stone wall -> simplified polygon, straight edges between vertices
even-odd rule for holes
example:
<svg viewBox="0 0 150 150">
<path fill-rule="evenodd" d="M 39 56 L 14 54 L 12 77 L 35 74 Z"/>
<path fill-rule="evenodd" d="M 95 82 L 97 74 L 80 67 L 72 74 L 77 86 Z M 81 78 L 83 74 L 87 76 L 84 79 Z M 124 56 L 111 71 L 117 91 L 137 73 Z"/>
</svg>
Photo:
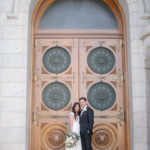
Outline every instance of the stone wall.
<svg viewBox="0 0 150 150">
<path fill-rule="evenodd" d="M 0 61 L 0 150 L 28 150 L 29 118 L 28 112 L 29 112 L 29 95 L 30 59 L 31 50 L 30 47 L 30 26 L 32 14 L 33 10 L 36 5 L 38 0 L 0 0 Z M 131 150 L 146 150 L 150 149 L 150 143 L 147 142 L 150 141 L 150 98 L 149 94 L 150 86 L 150 44 L 149 46 L 150 41 L 148 25 L 150 20 L 149 19 L 149 8 L 147 4 L 150 2 L 147 0 L 119 0 L 124 10 L 126 16 L 127 28 L 127 37 L 128 55 L 129 77 L 130 106 L 130 113 L 131 135 Z"/>
<path fill-rule="evenodd" d="M 130 111 L 131 119 L 130 117 L 131 125 L 131 130 L 130 128 L 131 134 L 131 149 L 138 150 L 148 150 L 148 139 L 147 132 L 148 134 L 147 117 L 147 105 L 146 84 L 145 64 L 144 60 L 145 56 L 144 49 L 143 41 L 141 39 L 141 34 L 144 28 L 148 21 L 146 19 L 145 14 L 143 9 L 144 7 L 144 1 L 140 0 L 139 1 L 133 0 L 128 0 L 127 3 L 129 12 L 124 11 L 126 15 L 128 13 L 129 18 L 127 18 L 127 24 L 129 32 L 128 33 L 128 53 L 129 58 L 131 58 L 130 65 L 131 70 L 129 70 L 130 74 L 131 74 L 131 78 L 129 81 L 129 86 L 132 87 L 128 89 L 130 89 L 132 93 L 130 93 L 131 97 L 130 98 Z"/>
<path fill-rule="evenodd" d="M 26 103 L 27 87 L 26 89 L 27 83 L 27 57 L 29 50 L 27 47 L 28 43 L 27 38 L 28 40 L 28 12 L 27 10 L 29 6 L 26 6 L 26 0 L 1 0 L 0 3 L 0 43 L 0 83 L 0 150 L 25 150 L 26 138 Z"/>
</svg>

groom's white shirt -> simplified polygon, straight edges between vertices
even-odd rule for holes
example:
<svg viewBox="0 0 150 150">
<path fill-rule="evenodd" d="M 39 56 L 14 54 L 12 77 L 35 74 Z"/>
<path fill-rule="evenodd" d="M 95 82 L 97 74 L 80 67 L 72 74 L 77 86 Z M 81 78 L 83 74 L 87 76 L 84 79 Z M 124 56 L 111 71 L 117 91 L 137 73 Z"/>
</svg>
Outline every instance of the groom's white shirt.
<svg viewBox="0 0 150 150">
<path fill-rule="evenodd" d="M 84 106 L 84 107 L 81 112 L 81 118 L 83 113 L 83 112 L 87 110 L 87 106 Z"/>
</svg>

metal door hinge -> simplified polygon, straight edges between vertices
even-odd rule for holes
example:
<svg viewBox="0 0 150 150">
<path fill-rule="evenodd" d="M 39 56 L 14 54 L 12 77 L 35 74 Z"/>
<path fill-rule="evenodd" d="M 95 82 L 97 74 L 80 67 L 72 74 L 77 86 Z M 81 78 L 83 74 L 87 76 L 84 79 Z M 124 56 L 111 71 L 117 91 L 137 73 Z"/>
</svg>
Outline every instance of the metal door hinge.
<svg viewBox="0 0 150 150">
<path fill-rule="evenodd" d="M 126 121 L 126 112 L 124 112 L 123 120 Z"/>
<path fill-rule="evenodd" d="M 122 38 L 121 42 L 121 46 L 124 47 L 124 40 Z"/>
<path fill-rule="evenodd" d="M 34 41 L 34 45 L 35 47 L 38 46 L 38 40 L 36 38 Z"/>
<path fill-rule="evenodd" d="M 37 76 L 34 72 L 34 81 L 37 81 Z"/>
<path fill-rule="evenodd" d="M 34 116 L 34 112 L 32 112 L 32 122 L 34 122 L 35 121 Z"/>
<path fill-rule="evenodd" d="M 36 82 L 37 80 L 37 76 L 34 72 L 33 74 L 33 79 L 32 77 L 33 82 Z"/>
<path fill-rule="evenodd" d="M 125 78 L 125 76 L 123 72 L 121 75 L 121 81 L 124 82 Z"/>
</svg>

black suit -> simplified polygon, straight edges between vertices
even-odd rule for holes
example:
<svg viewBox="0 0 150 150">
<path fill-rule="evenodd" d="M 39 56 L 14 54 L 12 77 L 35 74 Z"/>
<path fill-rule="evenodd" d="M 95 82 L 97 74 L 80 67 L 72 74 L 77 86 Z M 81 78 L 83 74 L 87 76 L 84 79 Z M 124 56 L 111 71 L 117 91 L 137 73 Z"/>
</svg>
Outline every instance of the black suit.
<svg viewBox="0 0 150 150">
<path fill-rule="evenodd" d="M 80 116 L 80 131 L 82 146 L 82 150 L 92 150 L 91 143 L 91 138 L 92 130 L 94 122 L 94 113 L 92 109 L 88 107 L 87 106 L 86 111 L 83 111 L 83 114 L 81 111 Z"/>
</svg>

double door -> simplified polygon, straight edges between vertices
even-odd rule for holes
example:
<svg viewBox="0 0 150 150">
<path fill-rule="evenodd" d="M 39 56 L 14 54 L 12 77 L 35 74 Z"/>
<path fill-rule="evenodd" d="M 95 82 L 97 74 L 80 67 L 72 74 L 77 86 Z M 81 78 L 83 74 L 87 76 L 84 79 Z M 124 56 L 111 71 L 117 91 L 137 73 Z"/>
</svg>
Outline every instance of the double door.
<svg viewBox="0 0 150 150">
<path fill-rule="evenodd" d="M 126 132 L 124 112 L 125 112 L 124 104 L 125 100 L 123 96 L 124 90 L 122 60 L 123 60 L 122 47 L 122 40 L 118 39 L 35 39 L 35 46 L 34 71 L 33 92 L 32 109 L 33 113 L 32 118 L 31 138 L 32 150 L 65 150 L 65 136 L 68 126 L 68 115 L 74 102 L 78 101 L 79 97 L 83 96 L 88 99 L 88 106 L 94 110 L 94 123 L 92 139 L 92 144 L 93 150 L 125 150 L 126 140 L 125 141 Z"/>
</svg>

